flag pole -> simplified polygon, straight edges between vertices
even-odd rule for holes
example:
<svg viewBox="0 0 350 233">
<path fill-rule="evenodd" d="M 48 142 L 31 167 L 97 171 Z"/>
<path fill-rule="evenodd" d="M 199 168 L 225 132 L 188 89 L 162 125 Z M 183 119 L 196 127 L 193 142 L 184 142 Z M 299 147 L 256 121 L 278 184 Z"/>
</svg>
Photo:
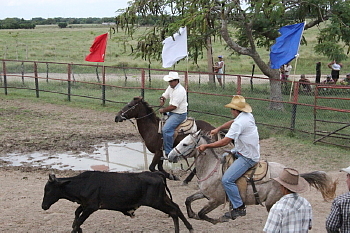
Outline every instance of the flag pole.
<svg viewBox="0 0 350 233">
<path fill-rule="evenodd" d="M 293 78 L 292 84 L 290 90 L 290 94 L 289 101 L 291 101 L 291 97 L 293 88 L 295 81 L 295 77 L 297 65 L 297 63 L 299 55 L 299 50 L 302 37 L 305 27 L 306 21 L 304 21 L 303 30 L 301 34 L 299 42 L 296 56 L 295 61 L 295 66 Z"/>
</svg>

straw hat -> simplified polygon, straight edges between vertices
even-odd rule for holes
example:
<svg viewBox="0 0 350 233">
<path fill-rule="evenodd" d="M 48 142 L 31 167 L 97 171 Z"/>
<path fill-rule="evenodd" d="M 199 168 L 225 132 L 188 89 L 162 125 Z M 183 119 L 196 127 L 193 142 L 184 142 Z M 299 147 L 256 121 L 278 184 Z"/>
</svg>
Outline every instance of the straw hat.
<svg viewBox="0 0 350 233">
<path fill-rule="evenodd" d="M 341 169 L 340 171 L 342 171 L 346 172 L 350 174 L 350 165 L 349 167 Z"/>
<path fill-rule="evenodd" d="M 286 188 L 296 193 L 301 193 L 306 191 L 309 185 L 305 179 L 299 176 L 299 172 L 297 170 L 290 168 L 284 168 L 284 169 L 281 173 L 278 178 L 272 178 L 275 180 L 285 187 Z"/>
<path fill-rule="evenodd" d="M 239 95 L 234 95 L 230 103 L 225 105 L 225 107 L 237 110 L 244 112 L 252 112 L 252 110 L 251 106 L 247 103 L 246 102 L 244 97 Z"/>
<path fill-rule="evenodd" d="M 180 78 L 177 72 L 169 72 L 169 74 L 164 76 L 163 79 L 165 81 L 170 81 L 178 79 L 179 80 Z"/>
</svg>

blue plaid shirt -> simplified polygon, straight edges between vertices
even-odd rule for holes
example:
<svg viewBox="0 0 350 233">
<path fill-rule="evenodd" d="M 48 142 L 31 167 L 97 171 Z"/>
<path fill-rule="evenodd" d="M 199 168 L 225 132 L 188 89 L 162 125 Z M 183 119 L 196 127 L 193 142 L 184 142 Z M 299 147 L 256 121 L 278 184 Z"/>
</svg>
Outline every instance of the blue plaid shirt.
<svg viewBox="0 0 350 233">
<path fill-rule="evenodd" d="M 336 198 L 334 200 L 332 204 L 331 211 L 326 221 L 326 226 L 327 232 L 332 233 L 336 233 L 340 232 L 345 233 L 349 233 L 350 231 L 350 192 L 340 195 Z"/>
<path fill-rule="evenodd" d="M 312 208 L 310 203 L 304 198 L 300 196 L 296 193 L 292 193 L 283 196 L 279 201 L 274 204 L 270 211 L 264 228 L 264 232 L 272 233 L 285 232 L 302 233 L 307 232 L 312 226 Z"/>
</svg>

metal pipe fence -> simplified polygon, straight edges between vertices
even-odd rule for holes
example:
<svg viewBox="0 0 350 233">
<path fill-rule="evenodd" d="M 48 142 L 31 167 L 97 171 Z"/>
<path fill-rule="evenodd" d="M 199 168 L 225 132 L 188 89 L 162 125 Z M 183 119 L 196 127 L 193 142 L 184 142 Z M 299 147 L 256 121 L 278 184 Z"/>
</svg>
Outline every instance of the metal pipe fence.
<svg viewBox="0 0 350 233">
<path fill-rule="evenodd" d="M 299 132 L 309 135 L 314 135 L 314 143 L 325 143 L 340 146 L 349 147 L 350 131 L 349 122 L 350 104 L 350 86 L 328 85 L 310 83 L 310 89 L 303 88 L 303 82 L 274 80 L 281 83 L 282 101 L 270 100 L 270 79 L 266 77 L 257 77 L 242 75 L 224 74 L 223 87 L 208 80 L 215 80 L 214 73 L 183 71 L 176 71 L 185 79 L 180 81 L 188 91 L 189 114 L 198 119 L 205 119 L 218 124 L 232 117 L 229 112 L 222 106 L 231 101 L 232 95 L 239 94 L 244 96 L 252 107 L 257 124 L 269 128 L 270 130 L 293 133 Z M 161 78 L 170 71 L 159 69 L 122 67 L 97 65 L 11 60 L 2 60 L 2 67 L 0 81 L 0 86 L 6 96 L 17 90 L 28 90 L 28 96 L 34 92 L 36 97 L 40 98 L 46 94 L 57 94 L 69 101 L 75 101 L 79 98 L 86 98 L 94 100 L 103 105 L 112 104 L 126 104 L 135 96 L 141 96 L 151 103 L 159 103 L 158 99 L 168 85 Z M 283 109 L 273 110 L 269 107 L 272 101 L 283 104 Z"/>
</svg>

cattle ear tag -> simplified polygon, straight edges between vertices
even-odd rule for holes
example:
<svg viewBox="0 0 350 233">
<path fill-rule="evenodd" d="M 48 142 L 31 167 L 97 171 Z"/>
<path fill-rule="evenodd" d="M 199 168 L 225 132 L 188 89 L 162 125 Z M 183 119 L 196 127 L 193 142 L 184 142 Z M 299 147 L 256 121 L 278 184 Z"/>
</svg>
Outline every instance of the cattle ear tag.
<svg viewBox="0 0 350 233">
<path fill-rule="evenodd" d="M 49 181 L 52 182 L 56 180 L 55 174 L 49 174 Z"/>
</svg>

